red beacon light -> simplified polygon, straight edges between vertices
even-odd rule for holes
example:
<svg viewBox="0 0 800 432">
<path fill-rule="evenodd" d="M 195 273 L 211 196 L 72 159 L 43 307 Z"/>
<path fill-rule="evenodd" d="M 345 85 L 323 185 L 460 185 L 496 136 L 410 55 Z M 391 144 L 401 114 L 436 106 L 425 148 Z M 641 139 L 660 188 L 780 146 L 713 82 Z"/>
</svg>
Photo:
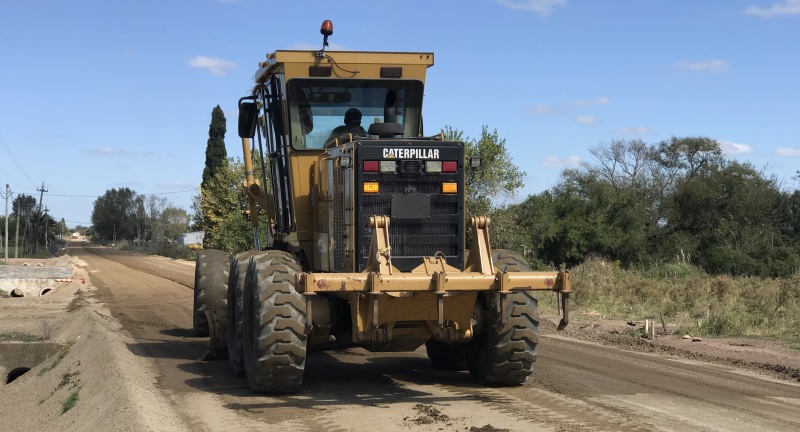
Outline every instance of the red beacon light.
<svg viewBox="0 0 800 432">
<path fill-rule="evenodd" d="M 333 26 L 331 20 L 324 20 L 320 28 L 320 32 L 323 36 L 323 46 L 321 50 L 316 53 L 316 57 L 325 57 L 325 47 L 329 47 L 328 41 L 328 37 L 333 34 Z"/>
<path fill-rule="evenodd" d="M 332 35 L 333 33 L 333 26 L 331 21 L 329 20 L 324 20 L 321 26 L 320 32 L 327 40 L 327 37 Z M 325 46 L 328 46 L 327 41 L 325 41 Z"/>
</svg>

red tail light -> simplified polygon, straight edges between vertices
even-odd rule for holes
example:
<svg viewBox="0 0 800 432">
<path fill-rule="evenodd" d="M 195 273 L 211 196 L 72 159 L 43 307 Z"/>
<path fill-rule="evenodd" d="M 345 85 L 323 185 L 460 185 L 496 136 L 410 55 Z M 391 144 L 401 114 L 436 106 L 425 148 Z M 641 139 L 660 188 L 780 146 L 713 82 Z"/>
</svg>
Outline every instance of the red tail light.
<svg viewBox="0 0 800 432">
<path fill-rule="evenodd" d="M 378 172 L 379 170 L 379 161 L 364 161 L 363 164 L 363 171 L 366 172 Z"/>
</svg>

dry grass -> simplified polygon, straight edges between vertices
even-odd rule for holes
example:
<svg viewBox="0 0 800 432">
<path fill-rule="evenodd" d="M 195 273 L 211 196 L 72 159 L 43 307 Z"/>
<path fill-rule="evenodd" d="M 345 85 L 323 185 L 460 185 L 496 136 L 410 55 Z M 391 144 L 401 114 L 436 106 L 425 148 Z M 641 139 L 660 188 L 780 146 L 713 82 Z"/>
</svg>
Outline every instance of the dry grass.
<svg viewBox="0 0 800 432">
<path fill-rule="evenodd" d="M 668 322 L 682 330 L 691 330 L 692 334 L 728 336 L 764 336 L 795 340 L 800 334 L 800 272 L 789 279 L 770 279 L 749 277 L 709 276 L 698 269 L 686 264 L 678 264 L 640 271 L 625 270 L 613 263 L 598 259 L 590 259 L 571 271 L 574 291 L 574 305 L 577 313 L 596 313 L 609 318 L 630 320 L 659 319 L 663 315 Z"/>
</svg>

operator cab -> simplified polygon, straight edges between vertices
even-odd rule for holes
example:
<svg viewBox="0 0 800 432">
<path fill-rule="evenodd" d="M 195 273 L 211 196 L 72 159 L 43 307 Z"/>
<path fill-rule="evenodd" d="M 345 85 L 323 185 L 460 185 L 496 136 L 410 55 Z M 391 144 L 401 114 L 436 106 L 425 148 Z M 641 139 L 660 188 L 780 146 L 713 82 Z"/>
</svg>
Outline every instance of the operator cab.
<svg viewBox="0 0 800 432">
<path fill-rule="evenodd" d="M 357 108 L 362 114 L 361 125 L 367 130 L 371 137 L 421 137 L 421 110 L 423 94 L 423 84 L 420 80 L 397 79 L 376 79 L 296 78 L 287 81 L 287 89 L 292 147 L 297 150 L 322 149 L 332 144 L 329 140 L 332 131 L 337 127 L 343 125 L 345 114 L 350 108 Z"/>
</svg>

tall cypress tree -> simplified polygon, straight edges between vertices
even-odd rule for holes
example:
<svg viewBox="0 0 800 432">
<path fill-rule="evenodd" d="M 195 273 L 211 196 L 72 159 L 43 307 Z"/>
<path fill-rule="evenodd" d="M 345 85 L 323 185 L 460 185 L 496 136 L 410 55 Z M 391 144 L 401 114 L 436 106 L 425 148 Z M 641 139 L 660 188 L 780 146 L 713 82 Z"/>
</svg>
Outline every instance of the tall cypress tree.
<svg viewBox="0 0 800 432">
<path fill-rule="evenodd" d="M 209 137 L 207 142 L 205 168 L 204 167 L 201 188 L 206 189 L 208 182 L 214 176 L 220 166 L 226 161 L 227 155 L 224 140 L 226 129 L 226 120 L 222 109 L 217 105 L 212 111 L 212 117 L 209 129 Z"/>
<path fill-rule="evenodd" d="M 223 112 L 218 104 L 212 111 L 212 117 L 209 129 L 209 137 L 207 142 L 205 167 L 203 173 L 200 198 L 201 218 L 200 224 L 203 231 L 209 236 L 213 231 L 217 223 L 206 216 L 216 207 L 213 199 L 204 199 L 201 197 L 213 198 L 214 192 L 209 190 L 212 186 L 212 180 L 224 164 L 226 164 L 227 154 L 224 141 L 224 137 L 226 132 L 226 120 Z"/>
</svg>

